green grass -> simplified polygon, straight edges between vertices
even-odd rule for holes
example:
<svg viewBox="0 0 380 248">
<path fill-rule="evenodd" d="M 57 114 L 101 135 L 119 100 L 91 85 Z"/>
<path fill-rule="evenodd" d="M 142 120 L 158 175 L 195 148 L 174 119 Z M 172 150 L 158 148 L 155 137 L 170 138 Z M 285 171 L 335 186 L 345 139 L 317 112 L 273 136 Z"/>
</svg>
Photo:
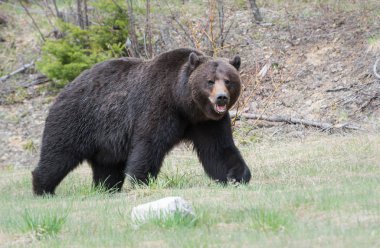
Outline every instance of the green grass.
<svg viewBox="0 0 380 248">
<path fill-rule="evenodd" d="M 40 239 L 48 237 L 54 237 L 61 229 L 66 220 L 67 215 L 66 213 L 62 215 L 56 213 L 44 212 L 40 214 L 32 213 L 27 208 L 22 216 L 25 223 L 25 227 L 21 230 L 27 231 L 31 231 L 36 238 Z"/>
<path fill-rule="evenodd" d="M 57 189 L 57 196 L 44 198 L 34 197 L 31 191 L 31 178 L 29 170 L 17 170 L 3 169 L 0 173 L 0 246 L 13 247 L 213 247 L 358 247 L 378 247 L 380 234 L 380 134 L 359 134 L 343 136 L 313 136 L 301 141 L 296 139 L 275 142 L 263 141 L 242 147 L 242 152 L 252 171 L 253 178 L 249 185 L 223 186 L 214 183 L 206 177 L 194 154 L 189 151 L 174 150 L 165 161 L 162 172 L 157 181 L 151 181 L 148 186 L 133 186 L 127 183 L 122 192 L 111 194 L 100 187 L 94 189 L 91 185 L 91 173 L 87 165 L 83 165 L 68 176 Z M 154 218 L 146 223 L 136 226 L 131 219 L 131 211 L 134 206 L 169 196 L 180 196 L 191 202 L 196 216 L 175 215 L 169 218 Z"/>
<path fill-rule="evenodd" d="M 190 228 L 195 227 L 199 222 L 199 217 L 196 217 L 189 214 L 188 215 L 184 215 L 184 214 L 180 212 L 176 212 L 172 215 L 163 215 L 158 217 L 156 216 L 152 216 L 146 223 L 137 221 L 136 225 L 137 225 L 136 229 L 144 228 L 148 228 L 147 226 L 152 226 L 149 228 L 155 229 L 157 227 L 165 229 L 169 229 Z"/>
<path fill-rule="evenodd" d="M 291 228 L 292 216 L 285 213 L 281 213 L 280 211 L 275 211 L 270 209 L 262 208 L 254 209 L 248 212 L 251 223 L 250 222 L 250 227 L 258 231 L 268 232 L 273 231 L 273 232 L 286 231 L 290 231 Z"/>
<path fill-rule="evenodd" d="M 23 145 L 23 149 L 31 153 L 35 153 L 37 152 L 37 148 L 36 144 L 32 141 L 34 140 L 28 139 Z"/>
</svg>

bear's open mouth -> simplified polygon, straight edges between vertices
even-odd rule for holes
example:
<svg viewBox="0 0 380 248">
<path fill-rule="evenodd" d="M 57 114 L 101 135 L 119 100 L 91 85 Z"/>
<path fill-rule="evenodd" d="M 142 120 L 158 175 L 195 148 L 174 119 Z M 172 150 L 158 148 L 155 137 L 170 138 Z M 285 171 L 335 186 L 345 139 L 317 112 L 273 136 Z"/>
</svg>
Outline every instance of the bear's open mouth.
<svg viewBox="0 0 380 248">
<path fill-rule="evenodd" d="M 220 114 L 224 114 L 227 110 L 227 105 L 220 105 L 214 104 L 214 108 L 217 113 Z"/>
</svg>

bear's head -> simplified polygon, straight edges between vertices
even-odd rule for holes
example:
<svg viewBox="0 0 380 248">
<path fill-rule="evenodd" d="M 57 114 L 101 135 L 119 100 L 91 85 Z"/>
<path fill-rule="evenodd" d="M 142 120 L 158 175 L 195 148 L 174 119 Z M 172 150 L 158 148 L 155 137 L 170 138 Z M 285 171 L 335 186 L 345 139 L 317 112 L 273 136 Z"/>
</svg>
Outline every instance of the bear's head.
<svg viewBox="0 0 380 248">
<path fill-rule="evenodd" d="M 240 69 L 241 60 L 239 56 L 236 56 L 229 61 L 224 59 L 214 59 L 191 53 L 189 56 L 188 65 L 191 72 L 189 79 L 191 90 L 192 99 L 205 116 L 208 119 L 215 120 L 219 120 L 228 113 L 228 111 L 235 103 L 240 95 L 241 87 L 241 82 L 238 70 Z"/>
</svg>

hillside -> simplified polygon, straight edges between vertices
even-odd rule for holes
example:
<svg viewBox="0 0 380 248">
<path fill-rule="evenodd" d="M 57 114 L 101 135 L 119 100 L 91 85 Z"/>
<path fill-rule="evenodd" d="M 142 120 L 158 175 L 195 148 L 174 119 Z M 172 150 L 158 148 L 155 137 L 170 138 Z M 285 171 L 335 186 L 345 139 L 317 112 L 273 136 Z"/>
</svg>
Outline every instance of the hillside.
<svg viewBox="0 0 380 248">
<path fill-rule="evenodd" d="M 350 123 L 360 127 L 365 132 L 378 132 L 380 121 L 380 80 L 375 77 L 372 70 L 376 59 L 380 53 L 380 20 L 379 15 L 380 3 L 376 1 L 348 1 L 300 2 L 293 1 L 267 1 L 259 3 L 264 20 L 260 23 L 254 23 L 249 7 L 242 1 L 225 1 L 225 26 L 230 28 L 226 37 L 224 49 L 218 50 L 219 56 L 229 57 L 237 53 L 241 55 L 243 63 L 241 73 L 245 85 L 240 102 L 237 106 L 239 113 L 244 112 L 274 116 L 294 117 L 336 124 Z M 30 86 L 41 75 L 32 67 L 25 72 L 18 74 L 5 81 L 0 83 L 0 121 L 1 139 L 0 166 L 22 167 L 35 165 L 44 121 L 47 111 L 57 92 L 49 87 L 49 83 Z M 39 57 L 41 42 L 30 20 L 21 7 L 10 2 L 5 2 L 0 5 L 0 14 L 7 22 L 0 27 L 2 40 L 0 44 L 0 73 L 4 75 Z M 243 119 L 236 123 L 235 135 L 238 143 L 242 145 L 267 139 L 282 139 L 288 137 L 302 138 L 324 130 L 297 125 Z M 158 11 L 153 13 L 153 29 L 159 40 L 166 34 L 165 44 L 157 43 L 156 52 L 182 46 L 192 45 L 168 12 L 162 14 Z M 183 24 L 191 21 L 196 24 L 205 21 L 207 2 L 190 1 L 179 10 L 189 15 L 178 16 Z M 42 12 L 38 7 L 31 5 L 30 10 L 46 35 L 50 31 Z M 332 130 L 337 133 L 343 130 Z"/>
</svg>

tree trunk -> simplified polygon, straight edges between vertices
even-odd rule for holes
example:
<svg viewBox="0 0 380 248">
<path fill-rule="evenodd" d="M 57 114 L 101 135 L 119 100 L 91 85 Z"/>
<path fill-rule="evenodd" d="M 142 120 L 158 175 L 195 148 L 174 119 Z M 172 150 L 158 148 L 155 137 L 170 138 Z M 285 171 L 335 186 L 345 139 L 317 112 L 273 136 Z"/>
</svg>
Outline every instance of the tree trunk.
<svg viewBox="0 0 380 248">
<path fill-rule="evenodd" d="M 87 29 L 89 26 L 88 11 L 88 7 L 87 0 L 84 0 L 84 24 Z"/>
<path fill-rule="evenodd" d="M 259 22 L 263 21 L 263 19 L 260 12 L 258 7 L 256 3 L 256 0 L 248 0 L 253 13 L 254 19 L 257 21 L 255 22 Z"/>
<path fill-rule="evenodd" d="M 138 43 L 136 32 L 135 23 L 134 17 L 133 10 L 132 0 L 126 0 L 127 5 L 128 9 L 129 23 L 129 27 L 130 43 L 130 47 L 129 52 L 132 54 L 129 54 L 133 57 L 139 57 L 138 51 L 137 47 Z"/>
<path fill-rule="evenodd" d="M 83 15 L 82 12 L 82 0 L 76 0 L 77 6 L 77 25 L 82 29 L 84 29 Z"/>
<path fill-rule="evenodd" d="M 151 27 L 150 12 L 151 7 L 150 6 L 150 0 L 146 0 L 146 39 L 147 53 L 147 57 L 151 58 L 152 57 L 153 57 L 152 37 Z"/>
<path fill-rule="evenodd" d="M 59 10 L 57 5 L 56 0 L 52 0 L 56 14 L 56 15 L 59 19 L 63 19 L 62 15 Z"/>
<path fill-rule="evenodd" d="M 217 0 L 218 18 L 219 16 L 218 24 L 219 22 L 219 30 L 220 34 L 219 35 L 219 47 L 222 48 L 223 48 L 225 39 L 224 34 L 225 21 L 224 10 L 224 4 L 223 0 Z"/>
</svg>

